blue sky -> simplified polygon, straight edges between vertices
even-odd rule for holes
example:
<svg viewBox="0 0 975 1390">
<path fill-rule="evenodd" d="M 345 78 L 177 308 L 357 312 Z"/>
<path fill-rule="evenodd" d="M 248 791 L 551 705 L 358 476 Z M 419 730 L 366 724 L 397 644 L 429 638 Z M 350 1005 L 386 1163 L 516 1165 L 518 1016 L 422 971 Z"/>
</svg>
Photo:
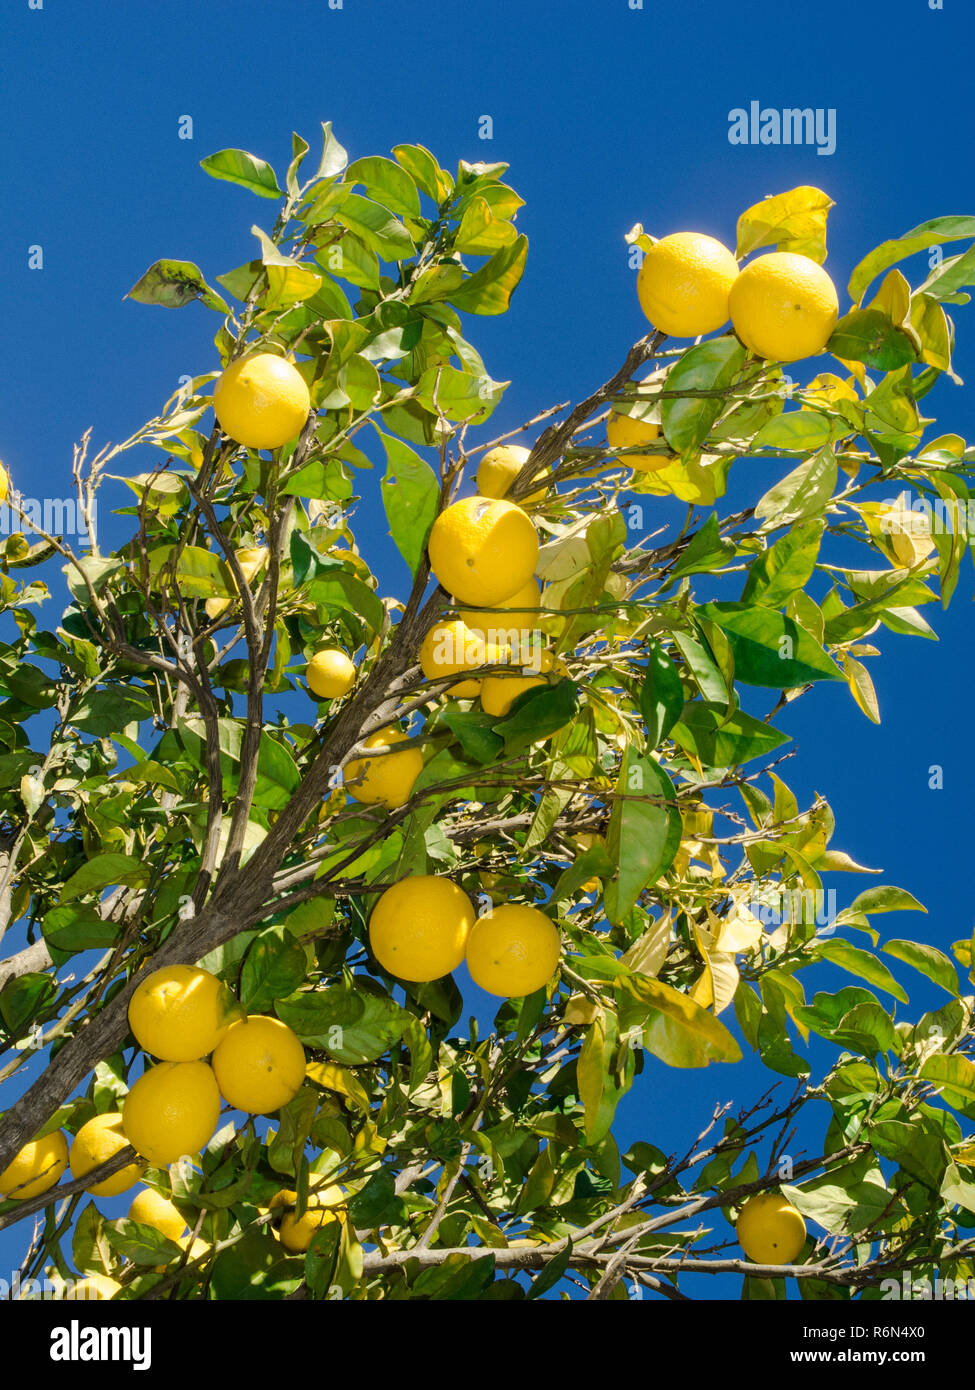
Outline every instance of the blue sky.
<svg viewBox="0 0 975 1390">
<path fill-rule="evenodd" d="M 627 0 L 481 0 L 477 6 L 396 0 L 278 0 L 138 5 L 11 0 L 0 58 L 5 210 L 0 226 L 6 329 L 0 341 L 3 400 L 0 453 L 23 494 L 69 496 L 71 446 L 90 424 L 96 443 L 123 438 L 161 407 L 182 374 L 213 369 L 216 316 L 196 304 L 178 312 L 141 307 L 121 297 L 153 260 L 167 256 L 195 261 L 210 280 L 253 255 L 252 222 L 270 223 L 272 205 L 203 175 L 197 161 L 225 145 L 251 149 L 284 172 L 293 128 L 314 142 L 320 121 L 329 118 L 352 156 L 386 152 L 398 141 L 423 142 L 450 168 L 460 159 L 508 161 L 508 179 L 527 201 L 517 220 L 532 242 L 526 275 L 507 317 L 467 321 L 493 377 L 512 381 L 485 439 L 560 400 L 577 399 L 608 376 L 645 328 L 621 236 L 637 220 L 656 235 L 693 227 L 733 245 L 737 214 L 762 196 L 808 182 L 833 196 L 827 266 L 842 293 L 851 268 L 874 245 L 936 215 L 969 212 L 972 117 L 968 62 L 970 22 L 959 0 L 933 11 L 926 0 L 831 0 L 805 9 L 766 0 L 729 6 L 703 0 L 631 8 Z M 820 687 L 779 720 L 801 745 L 784 774 L 804 803 L 821 791 L 837 814 L 835 845 L 915 893 L 931 909 L 928 918 L 878 918 L 884 936 L 919 934 L 941 947 L 971 933 L 966 842 L 972 760 L 967 747 L 971 570 L 967 569 L 948 614 L 928 607 L 940 644 L 879 634 L 884 659 L 870 662 L 885 722 L 876 729 L 857 710 L 844 687 Z M 652 1063 L 622 1111 L 621 1139 L 649 1138 L 665 1149 L 686 1147 L 714 1102 L 763 1088 L 768 1074 L 750 1065 L 683 1074 Z M 823 158 L 812 147 L 735 147 L 728 142 L 729 112 L 755 99 L 765 106 L 834 109 L 837 151 Z M 945 382 L 926 401 L 944 429 L 975 436 L 971 395 Z M 368 555 L 388 591 L 404 577 L 376 508 Z M 955 310 L 958 372 L 966 380 L 975 371 L 975 309 Z M 0 1275 L 21 1243 L 0 1235 Z M 913 1011 L 936 997 L 910 982 Z M 944 790 L 927 789 L 932 764 L 944 767 Z M 867 880 L 837 883 L 842 904 Z M 29 247 L 43 248 L 43 269 L 28 269 Z M 177 138 L 183 116 L 193 117 L 193 140 Z M 493 140 L 477 138 L 484 115 L 493 121 Z"/>
</svg>

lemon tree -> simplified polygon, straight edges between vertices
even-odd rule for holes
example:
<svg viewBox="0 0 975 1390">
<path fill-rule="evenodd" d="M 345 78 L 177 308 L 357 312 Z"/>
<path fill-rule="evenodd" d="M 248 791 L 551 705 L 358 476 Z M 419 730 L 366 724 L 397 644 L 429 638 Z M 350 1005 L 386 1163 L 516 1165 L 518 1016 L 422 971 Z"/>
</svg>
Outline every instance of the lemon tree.
<svg viewBox="0 0 975 1390">
<path fill-rule="evenodd" d="M 284 173 L 243 150 L 221 150 L 202 165 L 276 208 L 247 262 L 217 274 L 181 260 L 157 261 L 129 292 L 133 301 L 214 315 L 214 348 L 156 416 L 116 446 L 79 445 L 75 469 L 91 529 L 112 491 L 125 541 L 80 555 L 30 521 L 1 547 L 0 749 L 0 1230 L 24 1223 L 24 1278 L 49 1270 L 104 1299 L 507 1299 L 689 1295 L 712 1273 L 738 1272 L 745 1297 L 869 1299 L 899 1270 L 969 1275 L 975 1255 L 975 1077 L 971 939 L 935 946 L 933 928 L 888 929 L 886 913 L 922 914 L 922 903 L 839 849 L 827 799 L 803 806 L 784 778 L 793 704 L 832 682 L 873 722 L 882 716 L 870 673 L 887 633 L 930 639 L 967 566 L 975 452 L 932 420 L 928 393 L 953 379 L 952 347 L 973 277 L 974 218 L 938 217 L 869 251 L 839 289 L 827 258 L 828 195 L 802 186 L 745 209 L 724 235 L 631 229 L 635 297 L 649 328 L 587 397 L 506 432 L 488 423 L 504 392 L 472 341 L 479 317 L 504 314 L 527 263 L 505 165 L 461 163 L 454 173 L 415 143 L 351 160 L 328 124 L 316 153 L 297 135 Z M 681 1157 L 655 1092 L 666 1072 L 711 1067 L 719 1106 Z"/>
</svg>

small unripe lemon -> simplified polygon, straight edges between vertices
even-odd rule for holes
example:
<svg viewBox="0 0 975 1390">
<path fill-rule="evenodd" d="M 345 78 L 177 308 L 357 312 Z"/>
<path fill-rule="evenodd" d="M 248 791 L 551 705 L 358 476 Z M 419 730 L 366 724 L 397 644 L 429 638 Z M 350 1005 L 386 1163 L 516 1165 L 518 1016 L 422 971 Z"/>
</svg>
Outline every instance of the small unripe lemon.
<svg viewBox="0 0 975 1390">
<path fill-rule="evenodd" d="M 216 383 L 213 398 L 215 413 L 223 431 L 239 443 L 255 449 L 275 449 L 297 436 L 305 424 L 311 405 L 308 389 L 301 375 L 293 365 L 282 358 L 269 353 L 259 353 L 235 360 L 226 368 Z"/>
<path fill-rule="evenodd" d="M 67 1143 L 63 1133 L 59 1130 L 30 1142 L 21 1149 L 10 1163 L 0 1174 L 0 1197 L 24 1200 L 41 1194 L 56 1184 L 67 1167 L 68 1159 Z"/>
<path fill-rule="evenodd" d="M 84 1177 L 88 1172 L 104 1163 L 131 1144 L 122 1127 L 122 1113 L 110 1112 L 94 1116 L 80 1128 L 71 1145 L 69 1159 L 71 1170 L 75 1178 Z M 94 1196 L 115 1196 L 133 1186 L 141 1176 L 144 1164 L 136 1162 L 126 1166 L 110 1177 L 87 1188 Z"/>
<path fill-rule="evenodd" d="M 738 1216 L 736 1230 L 741 1247 L 750 1261 L 760 1264 L 777 1265 L 792 1263 L 803 1247 L 806 1237 L 805 1223 L 801 1215 L 779 1192 L 769 1192 L 755 1195 L 746 1201 Z"/>
<path fill-rule="evenodd" d="M 468 937 L 466 955 L 468 968 L 475 983 L 490 993 L 504 997 L 521 997 L 532 993 L 548 983 L 558 966 L 561 948 L 560 935 L 552 920 L 533 906 L 515 904 L 504 904 L 478 917 Z"/>
<path fill-rule="evenodd" d="M 339 698 L 347 694 L 355 684 L 356 676 L 356 668 L 350 658 L 339 649 L 322 649 L 314 654 L 306 667 L 306 680 L 310 690 L 320 698 Z"/>
<path fill-rule="evenodd" d="M 128 1140 L 137 1151 L 157 1167 L 164 1167 L 185 1155 L 195 1154 L 205 1146 L 217 1128 L 220 1110 L 220 1094 L 214 1074 L 209 1065 L 201 1061 L 162 1062 L 144 1073 L 130 1090 L 123 1103 L 123 1129 Z"/>
<path fill-rule="evenodd" d="M 276 1018 L 253 1015 L 243 1021 L 234 1023 L 212 1057 L 212 1063 L 221 1094 L 235 1109 L 254 1114 L 266 1114 L 278 1110 L 298 1093 L 305 1078 L 305 1054 L 301 1042 L 292 1030 Z"/>
<path fill-rule="evenodd" d="M 423 769 L 423 757 L 418 749 L 412 747 L 373 758 L 366 757 L 350 761 L 345 767 L 344 782 L 347 790 L 354 800 L 364 804 L 380 804 L 391 810 L 402 806 L 409 798 L 415 782 Z M 379 749 L 405 741 L 409 738 L 402 730 L 391 728 L 378 731 L 364 740 L 365 749 Z"/>
<path fill-rule="evenodd" d="M 371 949 L 382 967 L 397 978 L 414 982 L 427 982 L 441 978 L 456 969 L 464 959 L 468 936 L 475 920 L 474 908 L 468 896 L 451 880 L 429 875 L 414 875 L 393 885 L 382 894 L 374 909 L 369 922 L 369 937 Z"/>
</svg>

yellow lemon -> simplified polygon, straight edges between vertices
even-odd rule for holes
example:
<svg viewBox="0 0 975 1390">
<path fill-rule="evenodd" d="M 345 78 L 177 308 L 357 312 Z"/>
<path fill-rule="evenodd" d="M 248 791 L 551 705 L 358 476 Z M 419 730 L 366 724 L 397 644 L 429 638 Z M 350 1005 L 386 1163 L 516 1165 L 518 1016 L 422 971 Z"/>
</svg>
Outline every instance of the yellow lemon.
<svg viewBox="0 0 975 1390">
<path fill-rule="evenodd" d="M 217 1128 L 220 1110 L 220 1095 L 215 1076 L 209 1065 L 201 1061 L 163 1062 L 144 1073 L 130 1090 L 123 1104 L 123 1130 L 132 1146 L 156 1167 L 164 1167 L 185 1155 L 195 1154 L 205 1146 Z"/>
<path fill-rule="evenodd" d="M 421 667 L 427 680 L 441 680 L 446 676 L 500 662 L 503 658 L 496 645 L 486 643 L 482 634 L 477 630 L 468 628 L 462 619 L 456 618 L 437 623 L 426 634 L 419 653 Z M 482 685 L 479 678 L 455 683 L 446 692 L 452 696 L 477 696 Z"/>
<path fill-rule="evenodd" d="M 76 1134 L 70 1149 L 69 1161 L 73 1177 L 81 1178 L 128 1146 L 130 1142 L 122 1127 L 122 1114 L 116 1111 L 97 1115 L 83 1125 Z M 141 1176 L 144 1165 L 138 1161 L 126 1166 L 110 1177 L 87 1188 L 94 1196 L 115 1196 L 133 1186 Z"/>
<path fill-rule="evenodd" d="M 309 689 L 321 699 L 339 698 L 347 694 L 355 684 L 357 669 L 347 654 L 337 649 L 322 649 L 314 654 L 306 667 L 306 679 Z"/>
<path fill-rule="evenodd" d="M 738 1240 L 747 1258 L 754 1263 L 769 1265 L 791 1264 L 805 1243 L 806 1235 L 805 1223 L 800 1213 L 777 1192 L 756 1194 L 746 1201 L 739 1214 L 736 1225 Z"/>
<path fill-rule="evenodd" d="M 730 250 L 714 238 L 700 233 L 682 232 L 662 238 L 646 252 L 637 278 L 637 291 L 640 304 L 646 316 L 658 331 L 677 337 L 695 337 L 720 328 L 729 318 L 729 293 L 738 276 L 737 262 Z"/>
<path fill-rule="evenodd" d="M 660 427 L 651 422 L 613 412 L 607 423 L 607 437 L 610 448 L 629 448 L 650 443 L 660 437 Z M 648 472 L 662 469 L 670 460 L 665 453 L 627 453 L 620 455 L 619 462 L 637 471 Z"/>
<path fill-rule="evenodd" d="M 436 518 L 429 537 L 428 550 L 431 567 L 438 582 L 462 604 L 493 607 L 511 597 L 526 586 L 534 574 L 539 548 L 538 536 L 527 514 L 514 503 L 475 496 L 453 503 Z"/>
<path fill-rule="evenodd" d="M 0 503 L 5 502 L 9 494 L 9 475 L 5 466 L 0 462 Z"/>
<path fill-rule="evenodd" d="M 218 1044 L 230 1023 L 242 1013 L 241 1007 L 227 985 L 206 970 L 189 965 L 174 965 L 156 970 L 140 983 L 131 998 L 128 1010 L 129 1025 L 140 1046 L 155 1057 L 170 1062 L 195 1061 L 210 1054 Z"/>
<path fill-rule="evenodd" d="M 67 1167 L 68 1157 L 67 1143 L 63 1133 L 59 1130 L 30 1142 L 21 1149 L 10 1163 L 0 1174 L 0 1197 L 24 1200 L 41 1194 L 56 1184 Z"/>
<path fill-rule="evenodd" d="M 105 1275 L 94 1274 L 73 1283 L 70 1289 L 65 1292 L 64 1297 L 66 1301 L 94 1301 L 111 1300 L 121 1287 L 117 1281 Z"/>
<path fill-rule="evenodd" d="M 411 747 L 399 752 L 389 753 L 372 759 L 368 757 L 352 760 L 346 766 L 344 776 L 346 788 L 355 801 L 365 804 L 380 804 L 391 810 L 405 804 L 423 767 L 423 756 L 417 748 Z M 409 736 L 395 727 L 378 731 L 364 740 L 364 748 L 369 749 L 385 748 L 407 740 Z"/>
<path fill-rule="evenodd" d="M 337 1220 L 344 1220 L 345 1214 L 340 1208 L 345 1199 L 345 1195 L 340 1187 L 334 1185 L 308 1193 L 306 1209 L 300 1218 L 296 1214 L 297 1193 L 292 1190 L 281 1190 L 273 1196 L 268 1209 L 285 1208 L 280 1220 L 277 1232 L 282 1244 L 293 1253 L 305 1253 L 309 1248 L 314 1234 L 323 1226 Z"/>
<path fill-rule="evenodd" d="M 742 270 L 730 293 L 731 318 L 737 337 L 755 354 L 766 359 L 789 362 L 817 354 L 824 349 L 837 321 L 838 299 L 832 280 L 822 267 L 808 257 L 786 252 L 773 252 L 757 258 Z"/>
<path fill-rule="evenodd" d="M 382 894 L 370 918 L 369 935 L 371 949 L 382 967 L 397 978 L 414 982 L 427 982 L 441 978 L 456 969 L 463 960 L 468 936 L 475 919 L 474 907 L 466 894 L 450 880 L 429 875 L 414 875 L 395 884 Z"/>
<path fill-rule="evenodd" d="M 521 645 L 531 641 L 531 633 L 538 628 L 540 616 L 541 590 L 537 579 L 533 577 L 516 593 L 495 607 L 503 611 L 495 612 L 480 610 L 460 610 L 459 617 L 471 630 L 480 634 L 484 640 L 493 640 L 500 648 L 517 642 Z M 495 635 L 491 637 L 492 629 Z"/>
<path fill-rule="evenodd" d="M 266 1114 L 278 1110 L 292 1099 L 300 1089 L 305 1075 L 305 1054 L 301 1042 L 292 1030 L 276 1018 L 254 1015 L 233 1024 L 213 1056 L 212 1063 L 221 1093 L 232 1106 L 247 1113 Z"/>
<path fill-rule="evenodd" d="M 477 487 L 481 496 L 494 499 L 505 497 L 530 455 L 530 450 L 522 446 L 502 445 L 490 450 L 483 455 L 477 470 Z M 545 497 L 547 489 L 543 486 L 520 500 L 524 503 L 536 502 Z"/>
<path fill-rule="evenodd" d="M 235 360 L 226 368 L 216 383 L 213 397 L 215 413 L 223 431 L 239 443 L 255 449 L 275 449 L 297 436 L 305 424 L 311 405 L 308 389 L 301 375 L 293 365 L 282 358 L 269 353 L 259 353 Z"/>
<path fill-rule="evenodd" d="M 550 918 L 534 907 L 515 904 L 503 904 L 478 917 L 468 937 L 466 956 L 468 968 L 475 983 L 490 993 L 504 997 L 519 997 L 533 993 L 549 981 L 557 968 L 560 956 L 560 934 Z"/>
<path fill-rule="evenodd" d="M 480 694 L 480 701 L 483 711 L 495 717 L 502 717 L 508 714 L 517 698 L 528 690 L 549 683 L 542 677 L 549 672 L 561 678 L 569 675 L 568 669 L 563 661 L 548 650 L 535 654 L 530 648 L 523 653 L 525 669 L 533 673 L 523 676 L 502 675 L 485 677 Z M 537 671 L 543 674 L 535 674 L 533 664 L 537 658 Z"/>
<path fill-rule="evenodd" d="M 154 1189 L 147 1188 L 139 1192 L 133 1200 L 127 1213 L 128 1219 L 154 1228 L 171 1240 L 178 1241 L 186 1231 L 187 1223 L 172 1202 Z"/>
</svg>

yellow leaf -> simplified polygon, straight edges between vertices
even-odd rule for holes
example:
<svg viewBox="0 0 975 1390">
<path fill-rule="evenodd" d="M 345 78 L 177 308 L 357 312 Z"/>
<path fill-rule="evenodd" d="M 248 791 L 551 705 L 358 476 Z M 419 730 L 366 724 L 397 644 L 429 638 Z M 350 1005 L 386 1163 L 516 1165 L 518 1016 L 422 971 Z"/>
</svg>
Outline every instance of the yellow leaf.
<svg viewBox="0 0 975 1390">
<path fill-rule="evenodd" d="M 843 655 L 843 666 L 848 685 L 855 701 L 864 714 L 874 723 L 879 724 L 881 720 L 876 693 L 869 673 L 861 663 L 849 655 Z"/>
<path fill-rule="evenodd" d="M 367 1112 L 370 1107 L 369 1095 L 356 1075 L 349 1069 L 333 1063 L 312 1062 L 306 1066 L 306 1077 L 326 1089 L 334 1091 L 347 1097 L 359 1108 Z"/>
<path fill-rule="evenodd" d="M 717 949 L 725 953 L 734 954 L 753 950 L 763 940 L 763 926 L 759 919 L 754 916 L 742 901 L 736 901 L 729 915 L 724 918 L 711 917 L 711 923 Z"/>
<path fill-rule="evenodd" d="M 671 916 L 669 910 L 657 921 L 651 924 L 647 930 L 621 957 L 621 962 L 630 969 L 654 978 L 658 973 L 667 955 L 671 932 Z"/>
<path fill-rule="evenodd" d="M 879 310 L 884 313 L 897 325 L 903 325 L 911 310 L 911 286 L 900 270 L 895 267 L 887 273 L 872 301 L 864 307 Z"/>
<path fill-rule="evenodd" d="M 823 191 L 811 186 L 800 186 L 788 192 L 767 198 L 746 210 L 739 218 L 737 228 L 737 255 L 739 259 L 762 247 L 775 246 L 778 250 L 804 255 L 821 265 L 826 259 L 826 227 L 828 211 L 835 204 Z"/>
</svg>

